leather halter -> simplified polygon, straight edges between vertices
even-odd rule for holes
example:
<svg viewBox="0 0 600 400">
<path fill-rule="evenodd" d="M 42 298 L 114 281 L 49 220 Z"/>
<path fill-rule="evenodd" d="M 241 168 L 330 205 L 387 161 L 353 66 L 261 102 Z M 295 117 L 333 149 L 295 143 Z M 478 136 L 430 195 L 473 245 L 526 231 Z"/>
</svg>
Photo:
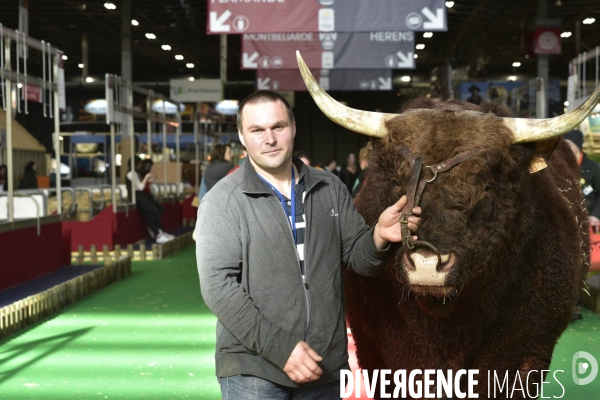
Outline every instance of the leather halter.
<svg viewBox="0 0 600 400">
<path fill-rule="evenodd" d="M 438 265 L 441 265 L 441 257 L 439 251 L 431 244 L 425 241 L 413 241 L 411 232 L 408 227 L 408 218 L 413 215 L 412 210 L 418 206 L 423 192 L 427 184 L 433 182 L 439 173 L 445 172 L 464 161 L 469 159 L 476 155 L 479 151 L 474 150 L 462 152 L 447 160 L 431 166 L 424 166 L 434 175 L 430 180 L 420 179 L 420 175 L 423 164 L 421 155 L 415 156 L 406 146 L 401 145 L 400 152 L 404 158 L 410 162 L 412 166 L 409 183 L 406 193 L 407 198 L 407 202 L 401 211 L 399 221 L 401 225 L 401 232 L 403 239 L 403 252 L 409 253 L 416 247 L 426 247 L 438 256 Z"/>
</svg>

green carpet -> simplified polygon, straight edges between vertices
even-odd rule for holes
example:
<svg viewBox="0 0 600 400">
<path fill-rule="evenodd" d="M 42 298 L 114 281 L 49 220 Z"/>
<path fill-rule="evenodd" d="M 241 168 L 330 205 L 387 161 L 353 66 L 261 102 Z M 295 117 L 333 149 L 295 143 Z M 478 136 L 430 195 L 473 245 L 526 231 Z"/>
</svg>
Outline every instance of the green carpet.
<svg viewBox="0 0 600 400">
<path fill-rule="evenodd" d="M 201 297 L 193 247 L 189 247 L 167 259 L 132 263 L 132 275 L 82 300 L 48 320 L 0 342 L 0 400 L 43 399 L 220 399 L 220 391 L 214 372 L 215 329 L 216 319 L 204 304 Z"/>
<path fill-rule="evenodd" d="M 34 399 L 39 400 L 86 399 L 220 399 L 220 391 L 214 374 L 215 318 L 203 303 L 200 293 L 193 246 L 163 260 L 134 262 L 131 276 L 119 281 L 71 306 L 55 316 L 18 334 L 0 341 L 0 400 Z M 577 386 L 572 379 L 572 357 L 578 351 L 588 352 L 600 363 L 600 317 L 584 309 L 583 320 L 572 323 L 558 342 L 551 366 L 552 371 L 565 370 L 556 374 L 559 383 L 550 375 L 545 380 L 551 382 L 544 385 L 544 398 L 561 397 L 570 400 L 583 400 L 600 398 L 600 374 L 590 385 Z M 589 375 L 589 370 L 580 377 Z"/>
</svg>

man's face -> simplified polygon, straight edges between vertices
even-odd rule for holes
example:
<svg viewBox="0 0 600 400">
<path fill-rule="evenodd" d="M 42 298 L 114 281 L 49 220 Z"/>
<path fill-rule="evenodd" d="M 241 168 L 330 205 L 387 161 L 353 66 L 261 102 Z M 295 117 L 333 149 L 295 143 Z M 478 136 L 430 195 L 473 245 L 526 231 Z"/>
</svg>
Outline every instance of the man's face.
<svg viewBox="0 0 600 400">
<path fill-rule="evenodd" d="M 291 124 L 284 104 L 280 101 L 263 103 L 247 104 L 244 108 L 242 114 L 242 130 L 239 134 L 240 140 L 246 148 L 251 161 L 255 167 L 271 174 L 280 173 L 290 165 L 293 149 L 293 142 L 296 131 L 295 125 Z"/>
</svg>

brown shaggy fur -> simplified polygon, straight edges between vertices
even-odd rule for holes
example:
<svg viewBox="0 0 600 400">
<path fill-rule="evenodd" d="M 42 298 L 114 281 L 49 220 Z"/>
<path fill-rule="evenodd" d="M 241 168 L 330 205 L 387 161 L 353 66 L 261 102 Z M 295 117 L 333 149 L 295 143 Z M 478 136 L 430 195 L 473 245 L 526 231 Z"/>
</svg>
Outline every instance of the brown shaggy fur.
<svg viewBox="0 0 600 400">
<path fill-rule="evenodd" d="M 531 174 L 527 170 L 536 153 L 536 144 L 512 144 L 512 134 L 497 116 L 508 116 L 507 110 L 499 106 L 485 105 L 481 107 L 458 101 L 436 103 L 422 98 L 408 108 L 409 119 L 389 121 L 390 134 L 386 138 L 373 140 L 373 152 L 366 181 L 356 201 L 356 207 L 370 225 L 375 223 L 381 212 L 404 194 L 409 179 L 410 167 L 398 150 L 403 143 L 415 154 L 423 156 L 424 165 L 431 165 L 444 161 L 465 150 L 479 149 L 478 155 L 441 174 L 425 190 L 422 200 L 422 225 L 417 235 L 436 246 L 441 254 L 453 252 L 458 260 L 445 282 L 454 289 L 447 299 L 425 299 L 442 308 L 453 307 L 446 318 L 435 318 L 417 303 L 417 294 L 411 290 L 400 257 L 400 246 L 393 245 L 390 258 L 383 274 L 374 278 L 361 276 L 351 271 L 345 272 L 345 288 L 348 318 L 356 343 L 359 363 L 362 369 L 443 369 L 479 369 L 479 398 L 487 398 L 487 371 L 497 371 L 499 376 L 509 371 L 511 388 L 515 373 L 548 369 L 556 342 L 568 324 L 588 268 L 589 248 L 587 217 L 579 184 L 579 173 L 575 158 L 561 139 L 545 170 Z M 541 381 L 538 372 L 530 382 Z M 430 172 L 422 172 L 422 177 L 431 178 Z"/>
</svg>

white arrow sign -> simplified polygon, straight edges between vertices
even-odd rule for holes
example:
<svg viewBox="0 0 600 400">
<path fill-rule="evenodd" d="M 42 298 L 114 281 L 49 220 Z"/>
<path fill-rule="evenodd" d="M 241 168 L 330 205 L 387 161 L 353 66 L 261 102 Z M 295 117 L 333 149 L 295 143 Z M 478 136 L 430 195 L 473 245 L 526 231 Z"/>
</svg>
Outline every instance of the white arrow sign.
<svg viewBox="0 0 600 400">
<path fill-rule="evenodd" d="M 436 9 L 436 15 L 430 10 L 426 6 L 421 10 L 424 16 L 429 19 L 429 22 L 423 22 L 423 28 L 426 29 L 436 30 L 437 29 L 444 30 L 444 10 L 440 8 Z"/>
<path fill-rule="evenodd" d="M 259 78 L 257 80 L 257 89 L 260 90 L 270 90 L 270 86 L 269 85 L 271 78 L 267 77 L 263 79 Z"/>
<path fill-rule="evenodd" d="M 386 78 L 382 77 L 379 77 L 378 80 L 380 84 L 379 86 L 379 90 L 391 90 L 392 88 L 392 82 L 391 77 Z"/>
<path fill-rule="evenodd" d="M 397 54 L 399 61 L 397 65 L 397 68 L 413 68 L 414 56 L 413 52 L 407 52 L 406 56 L 403 52 L 402 52 L 400 50 Z"/>
<path fill-rule="evenodd" d="M 229 18 L 232 14 L 229 10 L 225 10 L 225 11 L 219 18 L 217 12 L 210 11 L 210 32 L 230 32 L 230 25 L 224 24 Z"/>
<path fill-rule="evenodd" d="M 256 61 L 259 56 L 259 52 L 255 52 L 248 56 L 248 53 L 243 53 L 242 62 L 242 66 L 245 68 L 258 68 L 258 64 Z"/>
</svg>

